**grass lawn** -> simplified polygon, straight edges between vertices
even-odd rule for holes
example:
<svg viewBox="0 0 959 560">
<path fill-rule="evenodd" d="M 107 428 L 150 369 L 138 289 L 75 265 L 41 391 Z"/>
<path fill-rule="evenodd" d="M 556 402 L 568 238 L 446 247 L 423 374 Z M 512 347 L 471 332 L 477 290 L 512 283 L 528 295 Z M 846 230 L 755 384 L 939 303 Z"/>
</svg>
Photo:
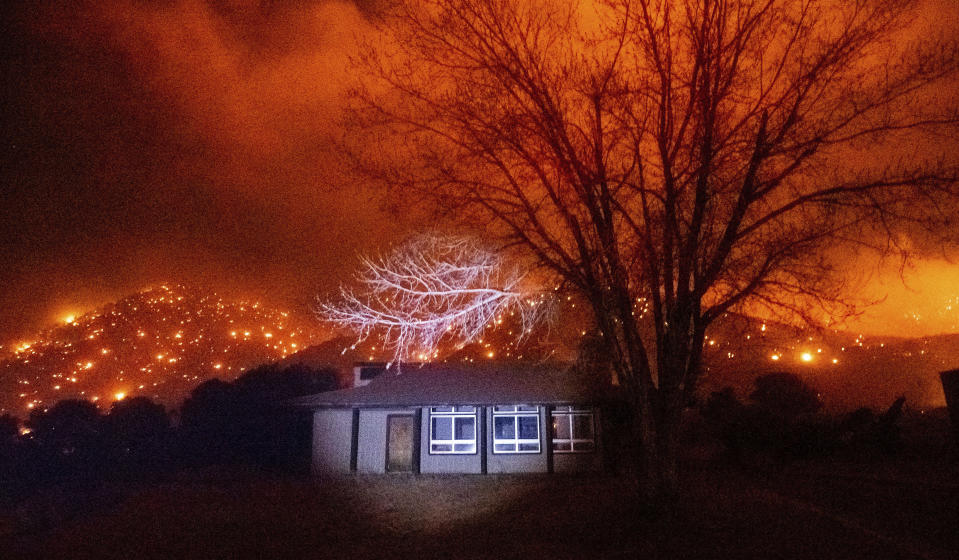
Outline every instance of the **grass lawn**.
<svg viewBox="0 0 959 560">
<path fill-rule="evenodd" d="M 908 480 L 885 485 L 853 476 L 835 476 L 826 465 L 802 467 L 801 472 L 778 469 L 766 474 L 710 465 L 685 473 L 681 500 L 674 512 L 654 520 L 638 516 L 630 505 L 628 485 L 615 476 L 359 476 L 336 480 L 272 477 L 254 473 L 226 477 L 221 474 L 184 476 L 177 481 L 110 490 L 112 498 L 66 517 L 52 527 L 8 534 L 0 540 L 0 558 L 106 558 L 129 559 L 180 558 L 341 558 L 356 560 L 379 558 L 701 558 L 824 559 L 949 558 L 959 547 L 959 485 L 913 486 Z"/>
</svg>

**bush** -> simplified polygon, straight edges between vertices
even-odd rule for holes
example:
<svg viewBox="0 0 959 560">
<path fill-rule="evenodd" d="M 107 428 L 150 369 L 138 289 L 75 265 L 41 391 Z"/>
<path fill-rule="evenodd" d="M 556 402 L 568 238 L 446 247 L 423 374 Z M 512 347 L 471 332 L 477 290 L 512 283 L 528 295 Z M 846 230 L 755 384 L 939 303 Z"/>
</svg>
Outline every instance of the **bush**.
<svg viewBox="0 0 959 560">
<path fill-rule="evenodd" d="M 750 396 L 750 400 L 758 407 L 768 414 L 792 421 L 801 416 L 812 414 L 819 410 L 822 405 L 816 390 L 809 386 L 797 375 L 786 372 L 774 372 L 759 376 L 754 382 L 756 389 Z"/>
</svg>

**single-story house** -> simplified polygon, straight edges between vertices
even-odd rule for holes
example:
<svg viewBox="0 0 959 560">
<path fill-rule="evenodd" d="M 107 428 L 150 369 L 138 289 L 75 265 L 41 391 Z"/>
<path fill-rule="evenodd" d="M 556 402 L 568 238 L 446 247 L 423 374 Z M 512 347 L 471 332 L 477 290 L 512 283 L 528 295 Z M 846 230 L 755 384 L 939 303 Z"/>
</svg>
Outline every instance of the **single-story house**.
<svg viewBox="0 0 959 560">
<path fill-rule="evenodd" d="M 297 398 L 293 404 L 313 409 L 312 468 L 315 474 L 378 473 L 396 472 L 421 473 L 507 473 L 597 471 L 605 469 L 604 414 L 607 405 L 616 401 L 616 388 L 565 366 L 527 366 L 499 365 L 467 366 L 426 364 L 418 367 L 404 366 L 400 372 L 366 370 L 362 386 Z M 382 365 L 362 364 L 356 368 L 370 368 Z"/>
</svg>

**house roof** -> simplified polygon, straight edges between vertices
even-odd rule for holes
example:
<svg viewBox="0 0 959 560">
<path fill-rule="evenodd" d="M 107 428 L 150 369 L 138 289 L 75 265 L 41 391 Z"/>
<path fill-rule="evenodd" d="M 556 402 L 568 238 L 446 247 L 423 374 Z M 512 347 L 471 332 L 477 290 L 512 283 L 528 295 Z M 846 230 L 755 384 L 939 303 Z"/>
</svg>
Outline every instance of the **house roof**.
<svg viewBox="0 0 959 560">
<path fill-rule="evenodd" d="M 478 366 L 468 366 L 444 364 L 428 364 L 420 367 L 404 368 L 400 375 L 383 375 L 364 386 L 322 393 L 294 399 L 291 404 L 304 407 L 321 408 L 441 405 L 487 405 L 511 403 L 534 404 L 563 404 L 599 402 L 615 398 L 616 388 L 594 375 L 583 374 L 565 364 L 522 365 L 508 364 L 494 364 Z"/>
</svg>

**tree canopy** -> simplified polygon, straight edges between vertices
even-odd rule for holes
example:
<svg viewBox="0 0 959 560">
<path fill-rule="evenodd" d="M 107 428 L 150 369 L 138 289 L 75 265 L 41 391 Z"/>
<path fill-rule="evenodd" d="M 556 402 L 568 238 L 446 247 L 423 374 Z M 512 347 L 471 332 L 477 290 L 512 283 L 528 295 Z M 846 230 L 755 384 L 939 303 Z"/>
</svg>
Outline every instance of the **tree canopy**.
<svg viewBox="0 0 959 560">
<path fill-rule="evenodd" d="M 817 1 L 813 0 L 600 0 L 595 2 L 480 0 L 400 0 L 379 20 L 377 34 L 357 58 L 359 83 L 349 117 L 351 135 L 346 144 L 359 172 L 388 186 L 398 197 L 485 235 L 575 290 L 589 305 L 619 379 L 633 396 L 644 470 L 663 487 L 672 484 L 678 415 L 699 375 L 706 327 L 726 312 L 739 311 L 810 321 L 846 315 L 856 308 L 838 262 L 865 248 L 904 255 L 922 232 L 940 242 L 955 218 L 957 162 L 947 142 L 958 124 L 954 88 L 959 60 L 955 41 L 909 34 L 917 2 L 896 0 Z"/>
</svg>

